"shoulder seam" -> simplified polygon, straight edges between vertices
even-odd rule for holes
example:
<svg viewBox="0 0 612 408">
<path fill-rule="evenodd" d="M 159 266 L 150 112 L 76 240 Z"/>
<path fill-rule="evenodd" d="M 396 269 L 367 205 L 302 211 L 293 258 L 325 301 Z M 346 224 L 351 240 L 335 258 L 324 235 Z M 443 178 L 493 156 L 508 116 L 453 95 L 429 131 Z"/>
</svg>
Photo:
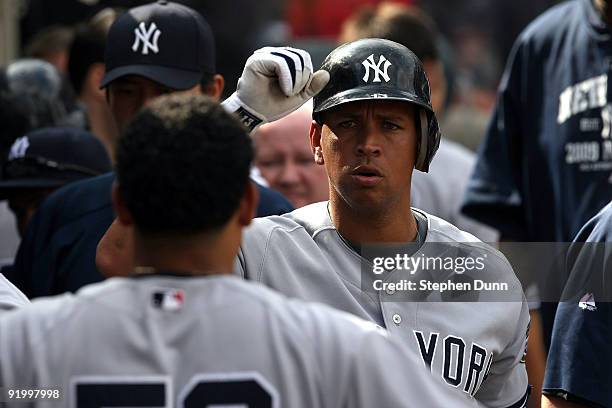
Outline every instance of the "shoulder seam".
<svg viewBox="0 0 612 408">
<path fill-rule="evenodd" d="M 291 233 L 303 227 L 301 225 L 297 225 L 290 229 L 284 229 L 280 226 L 276 225 L 270 229 L 267 236 L 264 250 L 261 259 L 260 263 L 257 268 L 257 282 L 261 282 L 261 277 L 263 273 L 263 267 L 266 261 L 272 235 L 275 231 L 280 230 L 284 231 L 288 233 Z"/>
</svg>

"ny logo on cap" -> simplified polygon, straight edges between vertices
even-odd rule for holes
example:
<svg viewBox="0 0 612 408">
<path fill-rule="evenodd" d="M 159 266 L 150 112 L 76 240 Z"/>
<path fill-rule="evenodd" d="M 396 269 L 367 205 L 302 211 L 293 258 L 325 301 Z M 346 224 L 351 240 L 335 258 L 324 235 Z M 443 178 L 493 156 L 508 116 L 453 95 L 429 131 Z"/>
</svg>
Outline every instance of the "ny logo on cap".
<svg viewBox="0 0 612 408">
<path fill-rule="evenodd" d="M 142 54 L 147 56 L 149 49 L 155 53 L 159 52 L 158 44 L 158 40 L 161 32 L 153 21 L 147 30 L 144 22 L 141 22 L 134 30 L 135 35 L 135 39 L 132 48 L 133 52 L 137 52 L 141 42 L 142 42 Z"/>
<path fill-rule="evenodd" d="M 8 156 L 8 160 L 11 160 L 25 157 L 26 152 L 30 145 L 28 137 L 24 136 L 15 140 L 14 144 L 12 146 Z"/>
<path fill-rule="evenodd" d="M 366 69 L 363 79 L 364 82 L 368 82 L 370 75 L 370 69 L 374 70 L 374 78 L 372 82 L 381 82 L 380 76 L 382 76 L 385 82 L 389 82 L 390 78 L 387 73 L 389 66 L 392 66 L 391 62 L 386 59 L 384 55 L 380 56 L 378 63 L 375 62 L 374 55 L 372 54 L 365 60 L 361 62 Z M 383 69 L 381 70 L 381 65 L 383 65 Z"/>
</svg>

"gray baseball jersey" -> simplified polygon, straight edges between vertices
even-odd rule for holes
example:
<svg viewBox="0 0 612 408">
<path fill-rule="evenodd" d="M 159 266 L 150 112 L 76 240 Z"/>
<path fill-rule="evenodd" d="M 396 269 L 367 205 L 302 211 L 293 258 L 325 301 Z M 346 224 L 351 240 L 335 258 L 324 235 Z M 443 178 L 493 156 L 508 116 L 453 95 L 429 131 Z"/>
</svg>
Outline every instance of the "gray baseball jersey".
<svg viewBox="0 0 612 408">
<path fill-rule="evenodd" d="M 376 292 L 367 289 L 364 284 L 372 265 L 353 250 L 340 236 L 332 223 L 325 202 L 304 207 L 283 216 L 256 219 L 245 232 L 236 265 L 236 273 L 248 279 L 256 280 L 288 296 L 327 304 L 384 326 L 395 337 L 421 355 L 421 365 L 428 367 L 435 376 L 461 391 L 467 399 L 475 398 L 485 405 L 493 407 L 518 406 L 525 403 L 528 395 L 527 375 L 524 364 L 529 318 L 528 309 L 520 284 L 507 260 L 499 252 L 441 219 L 421 212 L 428 220 L 428 229 L 424 244 L 414 258 L 432 258 L 460 253 L 482 257 L 483 268 L 476 275 L 451 273 L 444 279 L 432 275 L 430 271 L 421 270 L 411 276 L 428 281 L 478 278 L 488 282 L 505 282 L 508 289 L 502 292 L 468 291 L 464 293 L 421 290 L 401 293 L 392 288 Z M 395 270 L 387 278 L 400 282 L 405 275 Z"/>
<path fill-rule="evenodd" d="M 13 264 L 13 260 L 19 246 L 20 240 L 19 234 L 17 230 L 14 213 L 9 208 L 7 200 L 3 201 L 0 201 L 0 237 L 2 237 L 0 245 L 0 267 Z"/>
<path fill-rule="evenodd" d="M 30 303 L 27 297 L 16 287 L 1 274 L 0 275 L 0 312 L 9 310 L 20 307 L 26 305 Z"/>
<path fill-rule="evenodd" d="M 84 288 L 77 294 L 34 301 L 30 307 L 7 314 L 0 321 L 0 382 L 5 388 L 59 388 L 62 400 L 47 399 L 47 403 L 37 402 L 39 407 L 210 407 L 214 406 L 283 407 L 411 407 L 470 406 L 458 391 L 448 389 L 421 367 L 416 354 L 411 354 L 374 324 L 322 305 L 309 305 L 301 301 L 288 299 L 260 285 L 229 276 L 183 277 L 156 274 L 113 279 Z M 23 407 L 21 401 L 7 406 Z"/>
</svg>

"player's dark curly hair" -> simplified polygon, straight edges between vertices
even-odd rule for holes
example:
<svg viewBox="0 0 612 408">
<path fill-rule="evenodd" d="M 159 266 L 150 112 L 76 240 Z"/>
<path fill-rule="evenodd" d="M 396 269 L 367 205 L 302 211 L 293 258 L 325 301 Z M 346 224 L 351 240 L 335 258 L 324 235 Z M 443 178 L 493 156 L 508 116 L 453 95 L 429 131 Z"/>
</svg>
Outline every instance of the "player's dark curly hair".
<svg viewBox="0 0 612 408">
<path fill-rule="evenodd" d="M 184 234 L 211 232 L 224 225 L 235 212 L 246 190 L 253 153 L 251 141 L 243 126 L 218 104 L 203 96 L 169 95 L 158 99 L 140 112 L 129 125 L 117 146 L 116 167 L 119 189 L 140 233 L 149 235 Z"/>
</svg>

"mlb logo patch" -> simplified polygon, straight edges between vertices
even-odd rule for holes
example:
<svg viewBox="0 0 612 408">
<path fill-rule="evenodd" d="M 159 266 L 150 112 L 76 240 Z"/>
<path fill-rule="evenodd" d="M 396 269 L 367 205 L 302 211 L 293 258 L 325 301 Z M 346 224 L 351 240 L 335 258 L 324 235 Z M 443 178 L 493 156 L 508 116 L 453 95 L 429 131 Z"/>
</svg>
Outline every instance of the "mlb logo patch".
<svg viewBox="0 0 612 408">
<path fill-rule="evenodd" d="M 185 294 L 183 290 L 173 289 L 167 289 L 165 290 L 160 290 L 153 293 L 152 300 L 153 306 L 156 308 L 167 311 L 177 311 L 183 308 L 185 298 Z"/>
<path fill-rule="evenodd" d="M 594 297 L 592 293 L 586 293 L 580 300 L 578 305 L 580 309 L 591 311 L 595 311 L 597 308 L 595 302 Z"/>
</svg>

